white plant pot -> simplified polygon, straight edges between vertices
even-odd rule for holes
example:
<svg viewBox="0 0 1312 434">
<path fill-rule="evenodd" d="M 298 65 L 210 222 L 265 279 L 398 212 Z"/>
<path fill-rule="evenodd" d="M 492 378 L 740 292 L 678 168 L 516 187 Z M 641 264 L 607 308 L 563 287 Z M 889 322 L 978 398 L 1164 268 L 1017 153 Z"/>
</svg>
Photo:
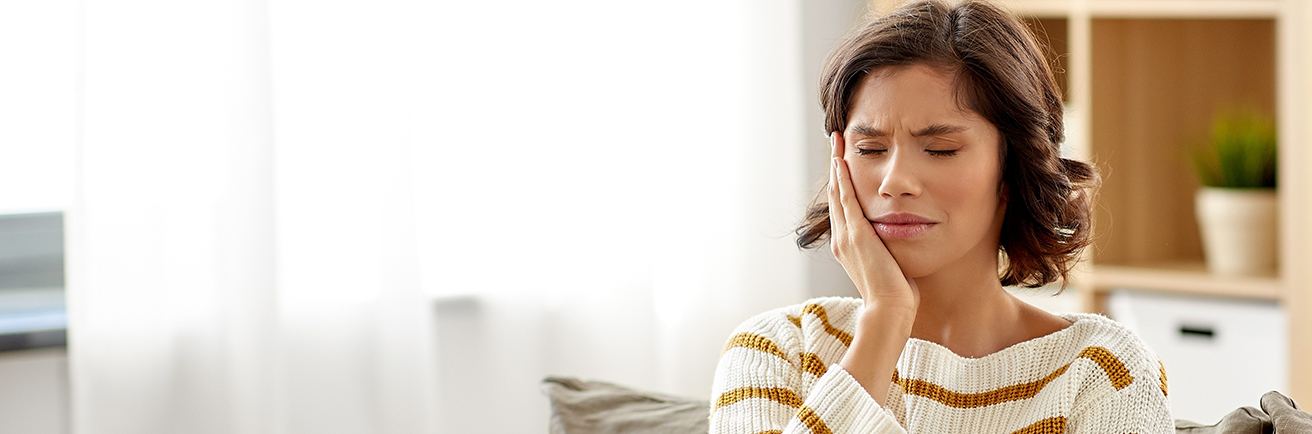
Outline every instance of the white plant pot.
<svg viewBox="0 0 1312 434">
<path fill-rule="evenodd" d="M 1277 197 L 1275 189 L 1235 189 L 1204 187 L 1196 193 L 1196 214 L 1202 234 L 1207 266 L 1212 273 L 1231 275 L 1268 275 L 1275 272 L 1277 265 Z"/>
</svg>

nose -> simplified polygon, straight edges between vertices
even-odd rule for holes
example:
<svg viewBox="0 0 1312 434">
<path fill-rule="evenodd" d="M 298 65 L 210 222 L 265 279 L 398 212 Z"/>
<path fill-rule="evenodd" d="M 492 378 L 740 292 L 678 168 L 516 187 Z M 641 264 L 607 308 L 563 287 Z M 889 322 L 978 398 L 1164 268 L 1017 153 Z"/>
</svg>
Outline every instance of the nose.
<svg viewBox="0 0 1312 434">
<path fill-rule="evenodd" d="M 883 178 L 879 188 L 879 195 L 884 198 L 907 197 L 916 197 L 920 195 L 922 186 L 916 176 L 914 157 L 900 150 L 898 146 L 894 146 L 891 152 L 891 156 L 883 167 Z"/>
</svg>

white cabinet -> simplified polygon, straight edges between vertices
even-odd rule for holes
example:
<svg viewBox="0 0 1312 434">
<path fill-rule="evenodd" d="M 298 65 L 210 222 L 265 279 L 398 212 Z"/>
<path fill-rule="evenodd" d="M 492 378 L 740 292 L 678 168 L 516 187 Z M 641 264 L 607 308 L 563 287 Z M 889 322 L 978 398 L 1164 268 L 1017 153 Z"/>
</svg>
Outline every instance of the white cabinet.
<svg viewBox="0 0 1312 434">
<path fill-rule="evenodd" d="M 61 434 L 69 432 L 69 394 L 67 353 L 63 348 L 0 352 L 0 423 L 0 433 L 47 434 Z"/>
<path fill-rule="evenodd" d="M 1155 351 L 1166 367 L 1170 402 L 1174 418 L 1212 424 L 1234 409 L 1244 406 L 1258 407 L 1261 394 L 1271 390 L 1278 390 L 1288 395 L 1286 322 L 1284 313 L 1277 303 L 1226 298 L 1167 295 L 1138 291 L 1116 290 L 1108 298 L 1108 311 L 1110 316 L 1132 329 Z"/>
</svg>

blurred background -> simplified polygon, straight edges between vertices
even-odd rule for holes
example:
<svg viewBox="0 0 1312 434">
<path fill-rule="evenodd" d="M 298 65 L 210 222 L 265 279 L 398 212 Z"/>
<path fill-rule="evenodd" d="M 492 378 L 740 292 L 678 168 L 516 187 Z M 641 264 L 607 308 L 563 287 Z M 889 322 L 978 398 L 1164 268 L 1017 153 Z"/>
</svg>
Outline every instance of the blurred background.
<svg viewBox="0 0 1312 434">
<path fill-rule="evenodd" d="M 720 350 L 735 325 L 757 313 L 819 296 L 858 294 L 827 250 L 798 251 L 791 231 L 825 178 L 826 143 L 817 95 L 819 65 L 840 37 L 866 18 L 901 2 L 857 0 L 531 1 L 52 0 L 0 4 L 0 282 L 0 433 L 509 433 L 545 431 L 549 408 L 539 382 L 546 375 L 576 376 L 706 400 Z M 1029 0 L 999 2 L 1024 17 L 1048 49 L 1066 102 L 1064 155 L 1097 163 L 1104 177 L 1095 229 L 1099 240 L 1060 295 L 1056 288 L 1009 289 L 1047 310 L 1102 312 L 1131 326 L 1159 353 L 1168 371 L 1174 417 L 1209 422 L 1273 389 L 1312 404 L 1312 348 L 1312 173 L 1312 121 L 1312 6 L 1298 0 Z"/>
</svg>

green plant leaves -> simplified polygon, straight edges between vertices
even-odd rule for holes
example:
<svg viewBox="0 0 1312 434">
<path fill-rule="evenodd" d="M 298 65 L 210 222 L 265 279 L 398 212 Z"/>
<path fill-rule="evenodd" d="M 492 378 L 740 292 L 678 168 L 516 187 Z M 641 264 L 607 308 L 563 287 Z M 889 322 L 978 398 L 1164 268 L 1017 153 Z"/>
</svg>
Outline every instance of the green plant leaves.
<svg viewBox="0 0 1312 434">
<path fill-rule="evenodd" d="M 1276 184 L 1277 158 L 1275 125 L 1271 117 L 1252 109 L 1232 109 L 1214 116 L 1209 142 L 1196 148 L 1193 157 L 1194 168 L 1202 185 L 1210 187 L 1231 188 L 1274 188 Z"/>
</svg>

